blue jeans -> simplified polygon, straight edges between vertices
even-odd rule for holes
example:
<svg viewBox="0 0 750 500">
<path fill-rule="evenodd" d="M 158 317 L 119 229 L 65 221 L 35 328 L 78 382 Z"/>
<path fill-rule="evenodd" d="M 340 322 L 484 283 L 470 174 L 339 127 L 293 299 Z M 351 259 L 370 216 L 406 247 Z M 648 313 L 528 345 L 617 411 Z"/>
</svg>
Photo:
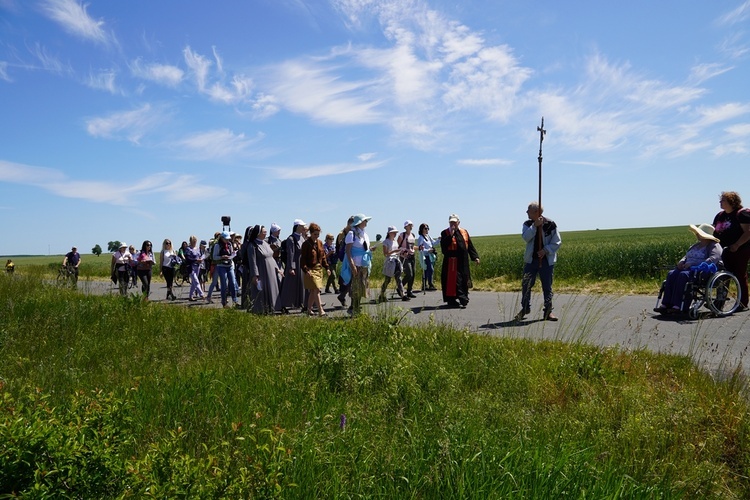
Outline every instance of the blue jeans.
<svg viewBox="0 0 750 500">
<path fill-rule="evenodd" d="M 215 273 L 217 273 L 220 281 L 221 302 L 223 306 L 227 304 L 227 281 L 229 278 L 229 289 L 233 302 L 237 303 L 237 288 L 232 267 L 228 266 L 217 265 L 215 268 Z"/>
<path fill-rule="evenodd" d="M 553 293 L 552 289 L 554 265 L 549 265 L 546 257 L 540 260 L 536 258 L 530 263 L 526 263 L 524 266 L 522 282 L 522 294 L 521 305 L 524 310 L 530 310 L 531 289 L 535 285 L 537 274 L 541 282 L 544 298 L 544 309 L 547 313 L 552 310 L 552 305 Z"/>
</svg>

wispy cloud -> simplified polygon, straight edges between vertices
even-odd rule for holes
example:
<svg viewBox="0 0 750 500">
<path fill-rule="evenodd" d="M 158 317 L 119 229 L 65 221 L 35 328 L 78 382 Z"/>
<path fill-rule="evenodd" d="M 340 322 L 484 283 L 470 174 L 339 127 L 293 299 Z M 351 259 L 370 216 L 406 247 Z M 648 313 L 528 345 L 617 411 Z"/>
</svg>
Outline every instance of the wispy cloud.
<svg viewBox="0 0 750 500">
<path fill-rule="evenodd" d="M 337 75 L 333 69 L 327 68 L 318 61 L 308 60 L 297 60 L 284 62 L 271 70 L 272 93 L 281 105 L 292 112 L 305 115 L 318 122 L 339 125 L 367 124 L 380 122 L 382 118 L 376 109 L 378 101 L 368 96 L 367 91 L 373 82 L 363 81 L 347 81 Z"/>
<path fill-rule="evenodd" d="M 180 156 L 188 159 L 201 161 L 206 160 L 229 160 L 244 157 L 251 153 L 251 147 L 263 139 L 263 134 L 259 134 L 254 138 L 246 138 L 244 133 L 236 134 L 227 129 L 220 129 L 191 135 L 173 143 L 172 147 L 180 152 Z"/>
<path fill-rule="evenodd" d="M 184 75 L 184 71 L 177 66 L 154 63 L 147 64 L 142 62 L 139 57 L 130 64 L 131 71 L 134 76 L 151 81 L 163 86 L 170 87 L 176 87 L 183 81 Z"/>
<path fill-rule="evenodd" d="M 231 105 L 242 104 L 248 105 L 252 108 L 257 105 L 262 114 L 267 115 L 271 109 L 267 104 L 267 96 L 261 96 L 261 102 L 253 98 L 253 80 L 248 76 L 241 74 L 234 74 L 227 81 L 223 66 L 223 62 L 217 50 L 213 47 L 213 62 L 207 57 L 197 53 L 188 46 L 183 51 L 184 59 L 196 84 L 198 91 L 206 95 L 212 100 Z M 212 68 L 216 64 L 216 78 L 212 81 Z"/>
<path fill-rule="evenodd" d="M 750 136 L 750 123 L 744 123 L 742 124 L 738 124 L 727 127 L 725 131 L 729 134 L 736 137 L 741 137 Z"/>
<path fill-rule="evenodd" d="M 112 94 L 119 93 L 116 84 L 116 78 L 117 74 L 115 70 L 108 69 L 110 70 L 102 70 L 96 73 L 92 72 L 90 73 L 86 84 L 93 89 L 104 90 Z"/>
<path fill-rule="evenodd" d="M 211 197 L 226 194 L 225 189 L 205 184 L 205 180 L 189 175 L 182 175 L 166 172 L 149 175 L 131 183 L 126 180 L 110 181 L 84 180 L 69 179 L 63 172 L 52 168 L 32 166 L 0 160 L 0 181 L 10 183 L 34 186 L 61 197 L 86 200 L 91 202 L 122 206 L 131 205 L 134 198 L 159 194 L 161 199 L 176 203 L 193 200 L 205 196 Z"/>
<path fill-rule="evenodd" d="M 91 118 L 86 121 L 86 129 L 91 136 L 111 139 L 126 140 L 138 144 L 144 135 L 166 119 L 166 109 L 153 109 L 150 104 L 146 104 L 137 109 L 114 113 L 104 117 Z"/>
<path fill-rule="evenodd" d="M 318 177 L 347 174 L 362 171 L 377 169 L 385 165 L 387 161 L 380 161 L 376 162 L 343 163 L 302 167 L 272 167 L 270 170 L 276 178 L 284 180 L 303 180 Z"/>
<path fill-rule="evenodd" d="M 73 71 L 69 64 L 62 63 L 58 58 L 48 53 L 47 49 L 38 43 L 29 49 L 32 54 L 39 62 L 43 70 L 58 74 L 72 74 Z"/>
<path fill-rule="evenodd" d="M 73 0 L 46 0 L 41 4 L 42 11 L 51 19 L 59 24 L 64 30 L 73 35 L 89 41 L 105 45 L 115 41 L 114 36 L 104 30 L 105 21 L 100 20 L 96 20 L 89 16 L 87 12 L 87 5 Z"/>
<path fill-rule="evenodd" d="M 8 74 L 7 70 L 8 68 L 8 63 L 5 61 L 0 61 L 0 80 L 5 80 L 3 81 L 11 82 L 12 81 Z"/>
<path fill-rule="evenodd" d="M 483 159 L 461 159 L 457 161 L 458 164 L 473 167 L 490 167 L 505 166 L 512 165 L 514 161 L 505 159 L 497 158 L 485 158 Z"/>
<path fill-rule="evenodd" d="M 738 24 L 750 19 L 750 0 L 746 0 L 741 5 L 719 17 L 716 21 L 717 24 L 721 26 Z"/>
<path fill-rule="evenodd" d="M 707 64 L 701 64 L 694 66 L 691 70 L 690 80 L 698 84 L 732 70 L 735 67 L 717 63 L 709 63 Z"/>
</svg>

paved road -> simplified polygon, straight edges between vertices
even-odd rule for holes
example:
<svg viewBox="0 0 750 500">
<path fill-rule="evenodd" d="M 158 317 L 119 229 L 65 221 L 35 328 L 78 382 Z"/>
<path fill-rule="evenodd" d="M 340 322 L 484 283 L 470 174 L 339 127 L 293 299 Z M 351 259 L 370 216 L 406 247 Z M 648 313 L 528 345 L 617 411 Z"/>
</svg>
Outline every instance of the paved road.
<svg viewBox="0 0 750 500">
<path fill-rule="evenodd" d="M 405 322 L 416 324 L 432 322 L 446 324 L 480 334 L 537 339 L 548 339 L 617 347 L 627 350 L 640 349 L 691 356 L 700 367 L 718 375 L 730 373 L 738 367 L 750 375 L 750 313 L 742 312 L 726 318 L 715 318 L 707 314 L 698 320 L 657 316 L 652 310 L 656 301 L 655 296 L 629 296 L 556 294 L 555 299 L 555 313 L 561 320 L 557 322 L 542 322 L 541 294 L 532 295 L 532 312 L 523 322 L 517 323 L 512 319 L 520 308 L 520 293 L 471 292 L 467 309 L 447 309 L 443 307 L 441 292 L 419 293 L 417 298 L 405 303 L 397 298 L 384 304 L 366 306 L 368 314 L 381 314 L 402 315 Z M 79 282 L 79 289 L 89 293 L 118 293 L 109 282 Z M 187 287 L 175 288 L 179 300 L 165 303 L 204 308 L 219 308 L 220 304 L 192 303 L 187 301 Z M 346 313 L 332 294 L 324 294 L 323 298 L 330 318 L 345 317 Z M 151 299 L 157 303 L 166 295 L 164 283 L 153 283 Z"/>
</svg>

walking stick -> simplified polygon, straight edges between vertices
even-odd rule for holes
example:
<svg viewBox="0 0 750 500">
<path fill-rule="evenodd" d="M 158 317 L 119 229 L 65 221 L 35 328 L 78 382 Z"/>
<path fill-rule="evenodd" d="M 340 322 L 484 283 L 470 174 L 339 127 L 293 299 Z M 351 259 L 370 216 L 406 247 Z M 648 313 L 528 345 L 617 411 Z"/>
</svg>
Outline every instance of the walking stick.
<svg viewBox="0 0 750 500">
<path fill-rule="evenodd" d="M 542 163 L 543 159 L 542 152 L 542 145 L 546 131 L 544 128 L 544 119 L 542 116 L 541 121 L 541 125 L 536 129 L 540 133 L 539 156 L 538 154 L 539 175 L 538 200 L 540 211 L 542 206 Z M 539 243 L 539 248 L 543 248 L 543 226 L 540 226 L 537 231 L 537 236 Z M 540 265 L 541 266 L 543 257 L 539 257 Z"/>
</svg>

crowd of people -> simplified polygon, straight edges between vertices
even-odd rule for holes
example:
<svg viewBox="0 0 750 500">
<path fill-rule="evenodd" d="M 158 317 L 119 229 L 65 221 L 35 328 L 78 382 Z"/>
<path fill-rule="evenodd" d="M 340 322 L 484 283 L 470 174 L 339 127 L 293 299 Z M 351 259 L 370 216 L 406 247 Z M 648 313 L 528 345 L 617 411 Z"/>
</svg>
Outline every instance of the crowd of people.
<svg viewBox="0 0 750 500">
<path fill-rule="evenodd" d="M 123 241 L 111 257 L 111 277 L 123 296 L 140 280 L 142 296 L 150 298 L 152 274 L 156 272 L 166 281 L 166 300 L 176 300 L 174 289 L 176 277 L 184 276 L 190 284 L 187 300 L 194 302 L 202 300 L 212 304 L 214 292 L 218 290 L 222 306 L 226 308 L 238 307 L 259 314 L 287 313 L 295 309 L 310 315 L 326 316 L 325 305 L 321 298 L 322 293 L 335 293 L 338 301 L 352 315 L 358 315 L 368 294 L 373 244 L 366 231 L 371 217 L 358 214 L 349 217 L 344 228 L 336 235 L 329 233 L 323 237 L 321 226 L 296 219 L 287 238 L 281 239 L 281 227 L 275 223 L 268 228 L 262 225 L 248 226 L 243 235 L 225 230 L 218 232 L 208 241 L 192 236 L 175 250 L 171 240 L 164 239 L 157 261 L 151 241 L 145 240 L 139 250 Z M 378 300 L 385 301 L 390 280 L 395 279 L 396 293 L 401 300 L 408 301 L 415 297 L 414 290 L 417 262 L 423 267 L 423 291 L 436 291 L 433 276 L 440 247 L 444 256 L 443 283 L 449 283 L 443 290 L 443 298 L 449 307 L 466 307 L 471 284 L 469 261 L 480 262 L 467 230 L 459 227 L 459 218 L 454 214 L 449 217 L 449 227 L 435 240 L 429 235 L 429 224 L 421 223 L 417 236 L 413 232 L 414 224 L 409 220 L 404 222 L 402 232 L 391 226 L 382 247 L 387 256 L 384 271 L 386 278 Z M 80 265 L 81 259 L 73 247 L 73 252 L 66 255 L 65 265 Z"/>
<path fill-rule="evenodd" d="M 164 239 L 157 263 L 150 240 L 144 241 L 139 251 L 123 242 L 112 256 L 112 280 L 117 283 L 121 294 L 126 296 L 129 284 L 140 281 L 142 294 L 149 298 L 154 264 L 167 285 L 166 299 L 175 300 L 174 281 L 178 273 L 191 282 L 187 300 L 212 302 L 213 293 L 218 290 L 222 306 L 243 308 L 258 314 L 286 313 L 296 309 L 311 315 L 326 316 L 321 294 L 333 292 L 340 303 L 352 315 L 359 314 L 369 289 L 373 244 L 367 232 L 370 216 L 358 214 L 349 217 L 345 226 L 336 236 L 328 232 L 323 239 L 319 224 L 296 219 L 288 236 L 282 240 L 280 226 L 275 223 L 268 228 L 262 225 L 248 226 L 243 235 L 227 231 L 218 232 L 208 241 L 192 236 L 175 250 L 170 239 Z M 436 239 L 430 236 L 428 223 L 421 223 L 415 236 L 413 221 L 405 220 L 400 231 L 396 226 L 388 226 L 382 245 L 384 280 L 376 301 L 385 303 L 391 282 L 395 284 L 395 293 L 401 301 L 413 299 L 417 263 L 422 267 L 423 291 L 436 291 L 434 275 L 439 249 L 442 256 L 441 278 L 442 298 L 447 307 L 467 308 L 472 285 L 470 263 L 479 264 L 480 259 L 469 234 L 456 214 L 450 214 L 447 226 Z M 720 210 L 712 224 L 690 225 L 698 240 L 667 278 L 667 293 L 657 312 L 670 312 L 678 308 L 676 298 L 687 277 L 685 270 L 700 262 L 720 263 L 740 280 L 741 308 L 748 309 L 747 267 L 750 256 L 750 210 L 744 208 L 737 192 L 721 192 Z M 543 215 L 543 207 L 534 201 L 528 205 L 521 233 L 526 246 L 524 253 L 521 308 L 514 319 L 521 322 L 531 311 L 531 291 L 539 276 L 543 295 L 543 320 L 558 321 L 553 312 L 553 274 L 562 240 L 555 222 Z M 65 256 L 64 264 L 79 267 L 81 259 L 75 248 Z"/>
</svg>

